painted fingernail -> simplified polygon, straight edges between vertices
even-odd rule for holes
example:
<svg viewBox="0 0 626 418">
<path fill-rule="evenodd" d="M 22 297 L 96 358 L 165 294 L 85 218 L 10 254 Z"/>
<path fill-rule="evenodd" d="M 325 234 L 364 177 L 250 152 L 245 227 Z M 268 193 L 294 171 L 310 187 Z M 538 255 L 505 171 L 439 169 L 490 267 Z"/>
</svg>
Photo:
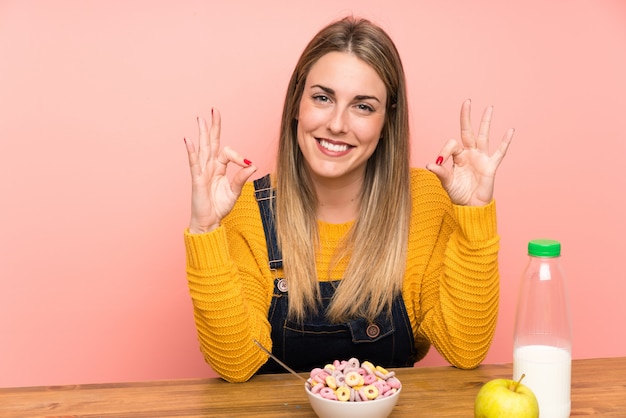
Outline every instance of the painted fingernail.
<svg viewBox="0 0 626 418">
<path fill-rule="evenodd" d="M 250 166 L 252 163 L 250 160 L 246 159 L 243 160 L 246 165 Z"/>
<path fill-rule="evenodd" d="M 441 165 L 443 162 L 443 158 L 442 156 L 438 156 L 436 160 L 436 165 Z"/>
</svg>

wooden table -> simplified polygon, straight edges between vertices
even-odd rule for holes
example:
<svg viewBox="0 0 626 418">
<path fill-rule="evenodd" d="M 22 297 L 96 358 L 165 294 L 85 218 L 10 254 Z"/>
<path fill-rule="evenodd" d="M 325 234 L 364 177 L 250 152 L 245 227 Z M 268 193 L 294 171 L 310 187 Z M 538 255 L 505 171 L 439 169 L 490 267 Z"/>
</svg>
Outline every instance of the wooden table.
<svg viewBox="0 0 626 418">
<path fill-rule="evenodd" d="M 125 383 L 15 388 L 0 389 L 0 418 L 68 417 L 122 417 L 126 418 L 137 417 L 315 417 L 305 395 L 302 382 L 289 374 L 256 376 L 247 383 L 232 384 L 217 378 Z M 483 365 L 474 370 L 460 370 L 450 367 L 394 369 L 403 383 L 403 391 L 391 417 L 473 417 L 473 401 L 480 387 L 487 381 L 494 378 L 511 378 L 512 365 Z M 626 417 L 626 357 L 618 358 L 578 360 L 573 361 L 572 380 L 572 416 L 615 416 Z"/>
</svg>

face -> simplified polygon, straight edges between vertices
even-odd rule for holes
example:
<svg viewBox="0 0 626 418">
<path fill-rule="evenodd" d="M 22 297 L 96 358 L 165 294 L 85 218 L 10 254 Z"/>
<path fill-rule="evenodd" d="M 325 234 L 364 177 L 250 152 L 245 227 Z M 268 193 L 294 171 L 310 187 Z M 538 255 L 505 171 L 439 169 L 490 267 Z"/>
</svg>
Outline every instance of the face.
<svg viewBox="0 0 626 418">
<path fill-rule="evenodd" d="M 314 181 L 333 179 L 356 180 L 361 181 L 364 176 L 366 163 L 376 148 L 384 125 L 387 93 L 384 83 L 373 68 L 352 54 L 341 52 L 331 52 L 321 57 L 311 68 L 307 76 L 302 97 L 299 105 L 297 135 L 298 143 Z"/>
</svg>

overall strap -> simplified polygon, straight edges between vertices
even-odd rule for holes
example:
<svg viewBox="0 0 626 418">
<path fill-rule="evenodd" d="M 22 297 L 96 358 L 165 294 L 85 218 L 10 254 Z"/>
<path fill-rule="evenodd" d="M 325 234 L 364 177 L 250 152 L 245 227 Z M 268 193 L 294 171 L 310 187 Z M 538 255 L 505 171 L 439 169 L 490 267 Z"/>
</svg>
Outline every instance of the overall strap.
<svg viewBox="0 0 626 418">
<path fill-rule="evenodd" d="M 275 189 L 271 187 L 270 174 L 267 175 L 254 181 L 255 195 L 259 208 L 263 225 L 268 253 L 270 269 L 276 270 L 282 267 L 282 254 L 278 246 L 275 227 L 274 217 L 272 209 L 272 203 L 275 198 Z"/>
</svg>

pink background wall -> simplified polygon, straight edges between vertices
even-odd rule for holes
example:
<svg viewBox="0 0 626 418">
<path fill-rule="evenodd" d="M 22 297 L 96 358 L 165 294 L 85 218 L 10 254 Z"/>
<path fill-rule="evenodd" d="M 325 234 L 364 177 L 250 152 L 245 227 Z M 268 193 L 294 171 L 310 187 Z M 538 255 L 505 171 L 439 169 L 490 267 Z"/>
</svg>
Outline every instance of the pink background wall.
<svg viewBox="0 0 626 418">
<path fill-rule="evenodd" d="M 0 13 L 0 386 L 42 385 L 212 376 L 199 354 L 185 277 L 182 232 L 188 221 L 190 187 L 183 136 L 196 137 L 195 118 L 219 106 L 223 116 L 223 141 L 242 151 L 263 173 L 271 169 L 284 90 L 293 66 L 309 38 L 327 22 L 351 13 L 373 19 L 390 32 L 403 56 L 409 81 L 414 145 L 412 159 L 418 167 L 434 160 L 445 139 L 458 136 L 458 112 L 463 98 L 473 98 L 476 122 L 483 107 L 495 104 L 494 141 L 509 127 L 516 127 L 516 138 L 500 171 L 496 191 L 501 236 L 501 308 L 497 334 L 486 362 L 512 361 L 512 330 L 518 281 L 526 262 L 526 242 L 535 237 L 550 237 L 563 241 L 563 264 L 569 280 L 574 331 L 574 358 L 626 355 L 624 251 L 626 247 L 625 197 L 626 3 L 621 0 L 432 1 L 324 0 L 314 2 L 248 1 L 0 1 Z M 439 356 L 432 352 L 422 364 L 444 364 Z"/>
</svg>

